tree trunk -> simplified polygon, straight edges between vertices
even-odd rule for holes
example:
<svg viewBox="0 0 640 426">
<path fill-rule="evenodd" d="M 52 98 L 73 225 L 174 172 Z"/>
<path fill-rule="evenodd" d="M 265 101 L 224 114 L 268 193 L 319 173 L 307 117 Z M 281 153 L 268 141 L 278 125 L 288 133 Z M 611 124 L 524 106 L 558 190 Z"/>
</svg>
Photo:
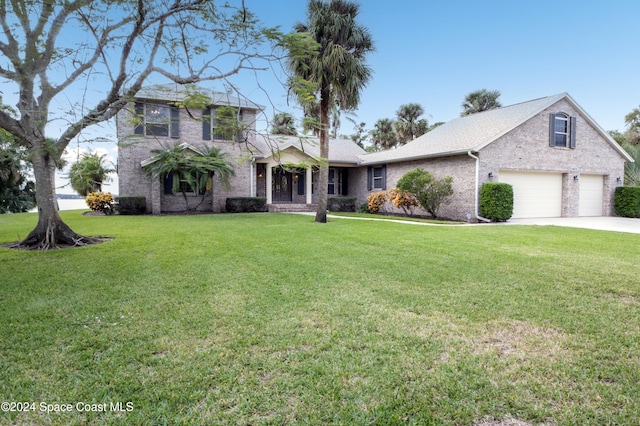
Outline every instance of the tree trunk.
<svg viewBox="0 0 640 426">
<path fill-rule="evenodd" d="M 55 189 L 55 163 L 49 154 L 39 149 L 35 149 L 31 152 L 33 156 L 33 168 L 35 176 L 36 198 L 38 213 L 38 222 L 36 226 L 24 240 L 18 243 L 17 247 L 46 250 L 64 246 L 78 246 L 96 243 L 99 239 L 81 236 L 73 231 L 69 226 L 64 223 L 59 215 Z"/>
<path fill-rule="evenodd" d="M 327 223 L 327 212 L 329 157 L 329 142 L 328 137 L 329 121 L 328 117 L 329 109 L 329 94 L 325 91 L 321 91 L 320 110 L 320 120 L 321 124 L 320 135 L 320 156 L 318 194 L 318 203 L 315 221 L 321 223 Z"/>
</svg>

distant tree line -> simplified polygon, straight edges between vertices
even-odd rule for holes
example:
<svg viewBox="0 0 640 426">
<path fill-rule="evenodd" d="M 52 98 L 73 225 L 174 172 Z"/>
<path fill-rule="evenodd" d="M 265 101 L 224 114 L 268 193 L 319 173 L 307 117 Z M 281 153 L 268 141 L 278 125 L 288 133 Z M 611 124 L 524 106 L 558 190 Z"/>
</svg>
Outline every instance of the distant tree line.
<svg viewBox="0 0 640 426">
<path fill-rule="evenodd" d="M 394 148 L 405 144 L 432 130 L 444 122 L 429 123 L 427 119 L 422 117 L 426 112 L 420 103 L 407 103 L 399 107 L 394 118 L 381 118 L 376 121 L 373 129 L 368 130 L 364 122 L 357 123 L 349 117 L 347 117 L 354 125 L 354 133 L 348 137 L 365 150 L 372 152 Z M 476 113 L 501 107 L 499 100 L 500 92 L 496 90 L 492 91 L 481 89 L 468 94 L 463 101 L 461 117 Z M 274 116 L 270 134 L 297 135 L 298 133 L 293 115 L 286 113 L 279 113 Z M 305 117 L 302 125 L 303 131 L 307 132 L 310 130 L 315 134 L 313 123 L 317 123 L 318 119 L 316 111 L 306 107 L 304 113 Z M 340 124 L 340 109 L 331 110 L 330 133 L 333 138 L 337 137 Z"/>
</svg>

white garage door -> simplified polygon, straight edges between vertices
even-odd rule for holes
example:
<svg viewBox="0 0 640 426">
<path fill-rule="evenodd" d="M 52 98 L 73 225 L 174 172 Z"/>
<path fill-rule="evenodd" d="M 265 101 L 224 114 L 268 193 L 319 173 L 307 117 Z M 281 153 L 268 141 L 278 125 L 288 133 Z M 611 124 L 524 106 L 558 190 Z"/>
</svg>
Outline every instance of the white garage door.
<svg viewBox="0 0 640 426">
<path fill-rule="evenodd" d="M 579 216 L 602 216 L 603 212 L 604 181 L 602 175 L 581 175 L 580 178 L 579 205 Z"/>
<path fill-rule="evenodd" d="M 514 194 L 514 205 L 513 218 L 557 217 L 560 217 L 562 212 L 562 174 L 544 173 L 532 173 L 499 171 L 499 181 L 512 185 Z"/>
</svg>

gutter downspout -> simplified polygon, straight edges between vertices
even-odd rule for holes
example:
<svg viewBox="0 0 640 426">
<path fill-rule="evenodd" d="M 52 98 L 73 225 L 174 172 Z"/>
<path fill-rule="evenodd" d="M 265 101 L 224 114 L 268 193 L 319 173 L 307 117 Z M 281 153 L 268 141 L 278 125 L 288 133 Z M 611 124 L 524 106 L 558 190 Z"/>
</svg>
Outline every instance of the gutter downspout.
<svg viewBox="0 0 640 426">
<path fill-rule="evenodd" d="M 480 216 L 479 213 L 479 192 L 478 188 L 479 178 L 479 157 L 475 156 L 469 150 L 467 153 L 469 157 L 473 158 L 475 161 L 475 189 L 474 193 L 475 197 L 475 218 L 481 221 L 487 222 L 491 222 L 491 220 Z"/>
</svg>

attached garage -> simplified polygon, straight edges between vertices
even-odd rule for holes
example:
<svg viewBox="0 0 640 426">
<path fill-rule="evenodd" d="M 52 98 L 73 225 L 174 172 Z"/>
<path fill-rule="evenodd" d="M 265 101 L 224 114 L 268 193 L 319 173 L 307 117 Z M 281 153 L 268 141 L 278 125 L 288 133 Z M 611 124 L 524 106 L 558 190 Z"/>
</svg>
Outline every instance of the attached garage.
<svg viewBox="0 0 640 426">
<path fill-rule="evenodd" d="M 513 218 L 559 217 L 562 215 L 562 174 L 556 173 L 543 173 L 499 171 L 499 181 L 512 185 L 514 194 L 514 205 Z"/>
<path fill-rule="evenodd" d="M 581 175 L 580 178 L 579 203 L 579 216 L 603 216 L 604 179 L 602 175 Z"/>
</svg>

